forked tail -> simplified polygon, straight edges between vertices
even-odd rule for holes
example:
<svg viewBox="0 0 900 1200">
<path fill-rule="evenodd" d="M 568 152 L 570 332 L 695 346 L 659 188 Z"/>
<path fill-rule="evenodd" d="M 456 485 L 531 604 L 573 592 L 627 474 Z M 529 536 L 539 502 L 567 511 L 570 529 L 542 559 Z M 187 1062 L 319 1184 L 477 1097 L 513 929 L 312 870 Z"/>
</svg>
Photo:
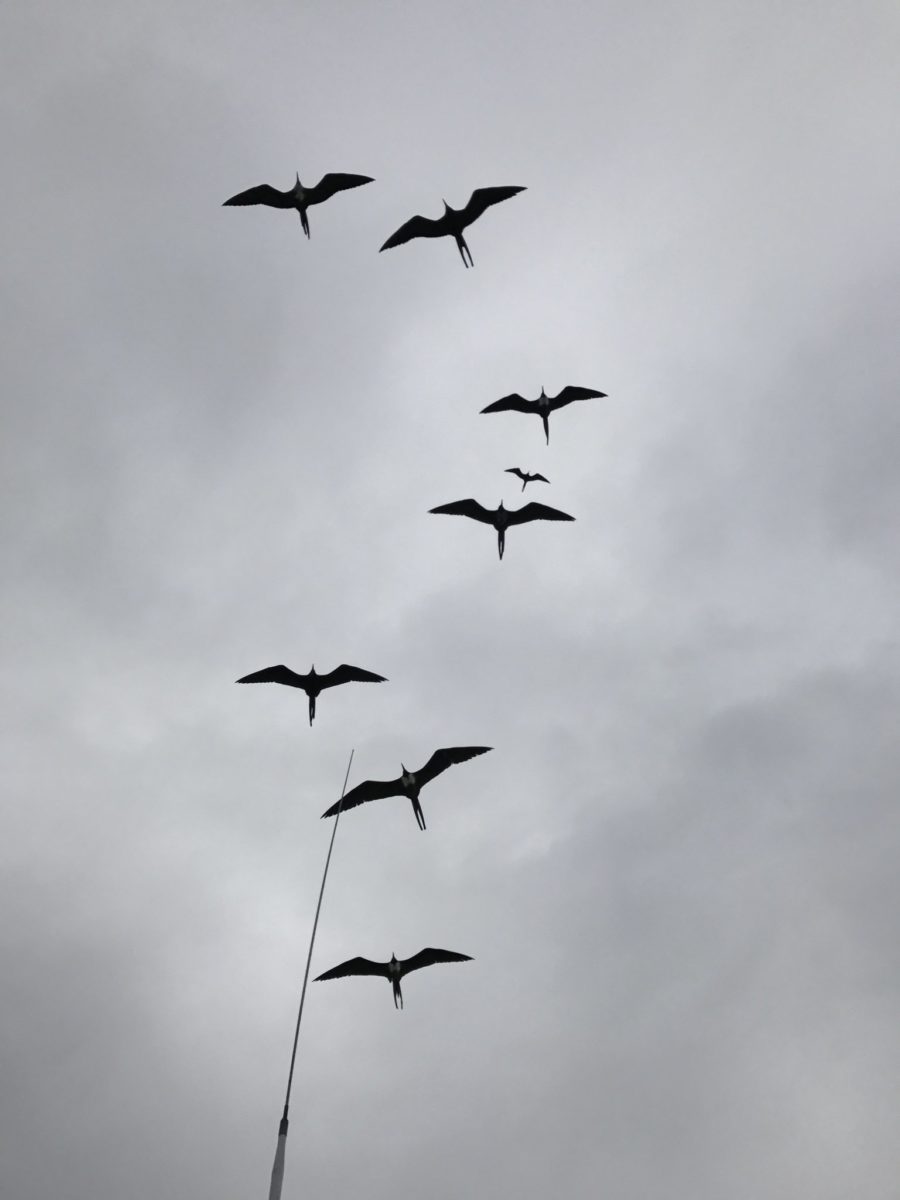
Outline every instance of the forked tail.
<svg viewBox="0 0 900 1200">
<path fill-rule="evenodd" d="M 467 268 L 474 265 L 474 261 L 472 257 L 471 252 L 463 236 L 459 234 L 456 239 L 457 245 L 464 264 Z M 468 254 L 468 262 L 466 257 Z"/>
<path fill-rule="evenodd" d="M 412 805 L 419 829 L 424 831 L 426 828 L 423 812 L 420 803 L 416 797 L 411 797 Z"/>
</svg>

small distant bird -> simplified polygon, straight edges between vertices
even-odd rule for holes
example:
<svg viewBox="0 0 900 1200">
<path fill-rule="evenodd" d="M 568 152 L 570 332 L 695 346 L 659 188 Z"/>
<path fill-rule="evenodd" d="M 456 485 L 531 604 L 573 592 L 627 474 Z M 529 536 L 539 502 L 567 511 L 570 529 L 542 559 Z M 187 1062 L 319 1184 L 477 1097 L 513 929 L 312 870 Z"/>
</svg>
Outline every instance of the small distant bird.
<svg viewBox="0 0 900 1200">
<path fill-rule="evenodd" d="M 498 532 L 498 546 L 499 556 L 502 561 L 505 543 L 505 534 L 508 527 L 536 520 L 574 521 L 575 518 L 557 509 L 533 501 L 516 510 L 505 510 L 502 500 L 497 510 L 488 510 L 471 497 L 434 508 L 428 511 L 434 514 L 461 515 L 491 525 Z"/>
<path fill-rule="evenodd" d="M 519 467 L 506 469 L 506 473 L 511 473 L 517 476 L 523 481 L 522 489 L 523 493 L 528 482 L 541 481 L 549 484 L 550 482 L 547 478 L 540 474 L 532 474 L 521 470 Z"/>
<path fill-rule="evenodd" d="M 474 191 L 465 207 L 459 210 L 451 208 L 444 199 L 444 214 L 436 220 L 417 215 L 400 227 L 380 248 L 380 252 L 403 244 L 417 237 L 431 238 L 451 235 L 455 240 L 465 267 L 474 266 L 474 261 L 462 231 L 484 213 L 488 207 L 514 196 L 526 188 L 516 186 L 480 188 Z"/>
<path fill-rule="evenodd" d="M 272 682 L 302 689 L 309 697 L 309 724 L 313 724 L 316 708 L 316 699 L 323 689 L 354 681 L 367 682 L 384 682 L 386 678 L 357 667 L 343 664 L 326 674 L 317 674 L 313 665 L 308 675 L 299 674 L 282 664 L 260 670 L 238 679 L 237 683 L 255 683 Z"/>
<path fill-rule="evenodd" d="M 297 173 L 295 185 L 283 192 L 267 184 L 259 185 L 237 194 L 224 202 L 222 206 L 243 206 L 260 204 L 283 209 L 295 209 L 299 214 L 303 230 L 308 239 L 311 235 L 306 211 L 310 206 L 324 202 L 340 191 L 354 188 L 374 181 L 371 177 L 356 174 L 328 173 L 313 187 L 303 187 Z"/>
<path fill-rule="evenodd" d="M 472 961 L 472 957 L 464 954 L 436 948 L 425 948 L 407 960 L 398 960 L 393 952 L 390 962 L 385 963 L 372 961 L 362 957 L 355 957 L 325 972 L 313 981 L 324 981 L 354 975 L 375 975 L 387 978 L 391 983 L 395 1008 L 403 1009 L 403 1000 L 400 981 L 405 975 L 415 970 L 438 963 Z"/>
<path fill-rule="evenodd" d="M 501 398 L 481 410 L 482 414 L 505 411 L 516 411 L 526 413 L 536 413 L 541 417 L 546 437 L 547 444 L 549 444 L 549 414 L 573 402 L 590 398 L 605 398 L 607 394 L 591 389 L 573 386 L 564 387 L 559 394 L 554 397 L 547 396 L 542 385 L 541 396 L 536 400 L 530 401 L 515 393 Z"/>
<path fill-rule="evenodd" d="M 409 772 L 401 762 L 401 776 L 391 781 L 366 780 L 352 789 L 338 802 L 322 814 L 323 818 L 334 816 L 338 813 L 367 802 L 396 795 L 403 795 L 410 799 L 419 828 L 424 831 L 426 827 L 423 813 L 419 800 L 420 790 L 427 784 L 452 765 L 461 763 L 489 751 L 491 747 L 474 746 L 437 749 L 425 765 L 417 771 Z"/>
</svg>

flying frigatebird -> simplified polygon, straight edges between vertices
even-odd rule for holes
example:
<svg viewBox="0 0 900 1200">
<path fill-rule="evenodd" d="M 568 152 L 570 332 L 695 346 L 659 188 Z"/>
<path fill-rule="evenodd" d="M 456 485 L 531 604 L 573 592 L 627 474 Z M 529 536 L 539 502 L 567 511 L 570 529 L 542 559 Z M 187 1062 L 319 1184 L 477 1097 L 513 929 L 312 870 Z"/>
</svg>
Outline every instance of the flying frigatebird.
<svg viewBox="0 0 900 1200">
<path fill-rule="evenodd" d="M 471 746 L 446 748 L 436 750 L 425 765 L 415 772 L 409 772 L 401 762 L 401 776 L 390 781 L 366 780 L 352 789 L 337 803 L 322 814 L 323 818 L 334 816 L 338 813 L 367 802 L 396 795 L 403 795 L 410 799 L 419 828 L 424 831 L 426 827 L 423 813 L 419 800 L 420 790 L 427 784 L 452 765 L 461 763 L 489 751 L 492 747 Z"/>
<path fill-rule="evenodd" d="M 535 413 L 541 417 L 546 437 L 547 444 L 549 444 L 549 414 L 575 401 L 593 398 L 605 398 L 607 394 L 588 388 L 573 386 L 564 387 L 555 397 L 547 396 L 542 385 L 540 398 L 532 401 L 527 400 L 517 393 L 510 394 L 492 403 L 481 410 L 482 414 L 505 411 L 514 411 L 528 413 Z"/>
<path fill-rule="evenodd" d="M 324 981 L 354 975 L 375 975 L 387 978 L 391 983 L 395 1008 L 403 1009 L 403 1000 L 400 982 L 405 975 L 415 970 L 438 963 L 472 961 L 471 956 L 446 950 L 433 948 L 425 948 L 407 960 L 398 960 L 393 952 L 390 962 L 385 963 L 372 961 L 362 957 L 355 957 L 323 973 L 314 981 Z"/>
<path fill-rule="evenodd" d="M 368 682 L 384 682 L 387 678 L 354 666 L 342 664 L 329 673 L 317 674 L 313 665 L 308 674 L 300 674 L 281 664 L 257 671 L 238 679 L 236 683 L 253 683 L 272 682 L 302 689 L 309 697 L 309 724 L 313 724 L 316 708 L 316 698 L 324 689 L 353 681 Z"/>
<path fill-rule="evenodd" d="M 521 490 L 524 492 L 526 486 L 529 482 L 542 481 L 549 484 L 549 480 L 541 474 L 524 472 L 519 467 L 506 469 L 506 473 L 511 473 L 517 476 L 523 481 Z"/>
<path fill-rule="evenodd" d="M 469 498 L 432 508 L 429 513 L 465 516 L 490 525 L 497 531 L 499 558 L 503 558 L 506 530 L 511 526 L 536 520 L 575 521 L 574 517 L 554 508 L 533 501 L 516 510 L 505 510 L 502 500 L 497 510 L 488 510 L 473 498 Z"/>
<path fill-rule="evenodd" d="M 336 173 L 326 173 L 315 187 L 303 187 L 297 173 L 295 185 L 284 192 L 266 184 L 259 185 L 237 194 L 224 202 L 222 206 L 244 206 L 261 204 L 276 208 L 291 209 L 298 211 L 304 233 L 309 239 L 310 233 L 307 210 L 310 206 L 324 202 L 340 191 L 357 187 L 373 181 L 371 177 L 356 174 Z"/>
<path fill-rule="evenodd" d="M 452 209 L 444 199 L 444 214 L 435 220 L 418 215 L 413 217 L 388 238 L 381 248 L 380 252 L 403 244 L 417 237 L 431 238 L 451 235 L 455 240 L 465 267 L 474 266 L 472 255 L 463 235 L 463 230 L 484 213 L 487 208 L 511 197 L 526 189 L 518 186 L 480 188 L 475 190 L 463 209 Z"/>
</svg>

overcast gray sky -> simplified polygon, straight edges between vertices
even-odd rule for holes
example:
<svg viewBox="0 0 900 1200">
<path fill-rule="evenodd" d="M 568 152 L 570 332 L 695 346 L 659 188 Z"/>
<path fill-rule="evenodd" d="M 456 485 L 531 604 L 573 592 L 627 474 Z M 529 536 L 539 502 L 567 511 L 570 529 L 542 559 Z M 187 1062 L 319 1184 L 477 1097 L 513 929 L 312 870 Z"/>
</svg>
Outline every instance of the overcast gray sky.
<svg viewBox="0 0 900 1200">
<path fill-rule="evenodd" d="M 476 960 L 412 975 L 398 1015 L 385 982 L 363 978 L 311 985 L 295 1085 L 284 1197 L 689 1197 L 693 1200 L 889 1200 L 896 1196 L 900 651 L 897 73 L 900 15 L 894 3 L 357 3 L 33 1 L 4 11 L 0 55 L 4 124 L 3 635 L 6 774 L 0 850 L 0 1192 L 14 1200 L 262 1197 L 267 1189 L 299 985 L 330 823 L 321 822 L 355 746 L 352 783 L 421 765 L 436 746 L 478 743 L 496 748 L 428 786 L 424 835 L 401 799 L 359 808 L 342 819 L 313 967 L 443 945 Z M 490 530 L 426 512 L 458 497 L 518 504 L 513 464 L 550 476 L 527 495 L 575 514 L 577 523 L 513 529 L 502 565 Z M 449 242 L 416 242 L 378 256 L 378 247 L 405 219 L 501 183 L 528 187 L 471 228 L 472 271 Z M 287 188 L 296 172 L 312 184 L 327 170 L 371 174 L 377 182 L 311 210 L 309 243 L 294 213 L 220 207 L 226 196 L 263 181 Z M 237 676 L 280 661 L 302 671 L 354 662 L 391 680 L 326 692 L 311 730 L 302 693 L 232 685 Z M 478 413 L 498 396 L 572 384 L 610 393 L 556 415 L 548 448 L 535 418 Z"/>
</svg>

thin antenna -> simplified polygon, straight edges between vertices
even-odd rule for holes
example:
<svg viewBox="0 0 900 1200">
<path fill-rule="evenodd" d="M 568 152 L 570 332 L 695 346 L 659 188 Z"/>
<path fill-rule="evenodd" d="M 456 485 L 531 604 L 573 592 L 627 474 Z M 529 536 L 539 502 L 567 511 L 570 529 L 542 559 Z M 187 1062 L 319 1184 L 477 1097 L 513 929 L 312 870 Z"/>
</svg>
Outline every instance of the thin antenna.
<svg viewBox="0 0 900 1200">
<path fill-rule="evenodd" d="M 275 1157 L 272 1170 L 269 1194 L 269 1200 L 280 1200 L 284 1173 L 286 1144 L 289 1123 L 288 1116 L 291 1091 L 301 1022 L 307 986 L 318 923 L 331 857 L 344 797 L 355 750 L 350 755 L 326 858 L 310 940 L 299 1004 L 294 1036 L 283 1114 L 280 1120 Z"/>
</svg>

